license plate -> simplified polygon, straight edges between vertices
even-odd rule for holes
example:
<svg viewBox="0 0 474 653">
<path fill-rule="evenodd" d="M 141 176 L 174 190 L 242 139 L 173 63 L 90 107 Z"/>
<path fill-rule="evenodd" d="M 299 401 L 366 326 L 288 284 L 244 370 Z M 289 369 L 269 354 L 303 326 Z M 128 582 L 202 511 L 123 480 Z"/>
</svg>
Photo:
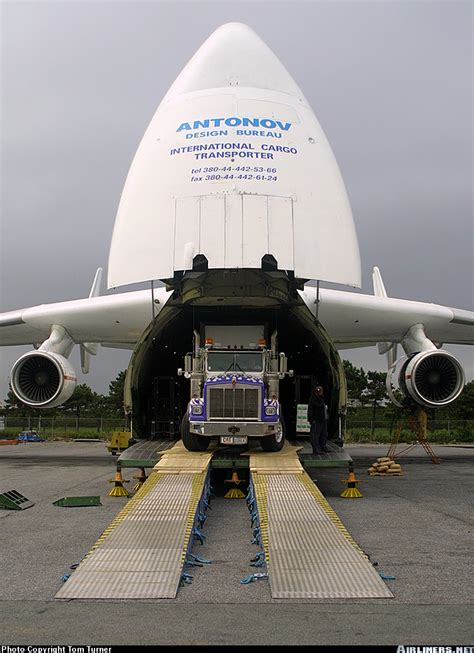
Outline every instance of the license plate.
<svg viewBox="0 0 474 653">
<path fill-rule="evenodd" d="M 225 444 L 229 444 L 240 445 L 247 444 L 248 440 L 249 439 L 245 436 L 221 436 L 220 441 L 220 443 Z"/>
</svg>

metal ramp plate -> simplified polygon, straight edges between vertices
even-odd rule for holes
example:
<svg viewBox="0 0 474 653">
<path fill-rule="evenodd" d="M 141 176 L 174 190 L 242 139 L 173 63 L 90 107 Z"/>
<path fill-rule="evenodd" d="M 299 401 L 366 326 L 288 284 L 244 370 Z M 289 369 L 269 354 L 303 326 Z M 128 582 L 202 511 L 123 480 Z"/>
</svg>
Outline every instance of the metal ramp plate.
<svg viewBox="0 0 474 653">
<path fill-rule="evenodd" d="M 276 473 L 272 473 L 270 463 L 249 459 L 258 511 L 261 536 L 266 558 L 272 597 L 277 598 L 392 598 L 391 593 L 365 555 L 352 538 L 322 494 L 302 468 L 282 473 L 277 454 L 270 454 Z"/>
<path fill-rule="evenodd" d="M 178 589 L 195 519 L 196 513 L 205 484 L 210 455 L 204 456 L 197 454 L 198 462 L 184 473 L 175 473 L 163 463 L 159 471 L 154 471 L 136 495 L 126 505 L 56 595 L 57 599 L 140 599 L 175 598 Z M 190 453 L 188 458 L 195 458 L 195 454 Z"/>
<path fill-rule="evenodd" d="M 300 447 L 298 454 L 300 460 L 305 469 L 327 467 L 347 467 L 352 460 L 351 456 L 345 449 L 330 441 L 328 441 L 326 445 L 330 452 L 319 454 L 313 454 L 311 445 L 308 440 L 296 440 L 293 444 Z"/>
<path fill-rule="evenodd" d="M 176 444 L 176 441 L 168 439 L 162 439 L 158 440 L 141 440 L 128 448 L 120 454 L 117 460 L 123 468 L 126 467 L 152 468 L 157 463 L 164 451 L 168 450 Z"/>
<path fill-rule="evenodd" d="M 10 490 L 0 495 L 0 508 L 15 510 L 23 510 L 33 506 L 35 503 L 29 500 L 16 490 Z"/>
<path fill-rule="evenodd" d="M 102 505 L 100 501 L 100 496 L 77 496 L 73 497 L 64 497 L 53 502 L 53 505 L 61 507 L 77 507 L 98 506 Z"/>
</svg>

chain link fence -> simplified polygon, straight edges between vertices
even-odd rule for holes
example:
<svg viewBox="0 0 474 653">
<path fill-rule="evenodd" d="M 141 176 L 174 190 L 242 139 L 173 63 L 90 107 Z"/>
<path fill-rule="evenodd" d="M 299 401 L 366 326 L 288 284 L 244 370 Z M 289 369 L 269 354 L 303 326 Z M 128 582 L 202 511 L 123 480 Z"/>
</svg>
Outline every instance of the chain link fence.
<svg viewBox="0 0 474 653">
<path fill-rule="evenodd" d="M 407 421 L 391 420 L 357 420 L 348 418 L 346 422 L 346 442 L 390 442 L 396 437 L 399 430 L 399 442 L 409 442 L 416 439 L 416 435 L 410 428 Z M 430 419 L 427 424 L 427 438 L 433 442 L 444 444 L 452 442 L 474 442 L 474 420 Z"/>
<path fill-rule="evenodd" d="M 109 439 L 113 431 L 130 430 L 126 418 L 100 417 L 51 417 L 35 416 L 25 417 L 0 414 L 0 438 L 17 437 L 21 431 L 35 431 L 43 437 L 49 439 L 97 438 L 105 440 Z M 348 417 L 346 423 L 346 442 L 391 442 L 397 431 L 399 424 L 397 420 L 358 420 Z M 445 443 L 456 441 L 461 442 L 474 442 L 474 420 L 456 420 L 428 420 L 428 438 L 434 442 Z M 399 441 L 411 441 L 415 437 L 407 423 L 403 423 Z"/>
<path fill-rule="evenodd" d="M 35 431 L 44 438 L 90 438 L 109 439 L 113 431 L 129 430 L 127 419 L 123 418 L 100 417 L 94 418 L 26 416 L 0 416 L 0 438 L 18 436 L 21 431 Z"/>
</svg>

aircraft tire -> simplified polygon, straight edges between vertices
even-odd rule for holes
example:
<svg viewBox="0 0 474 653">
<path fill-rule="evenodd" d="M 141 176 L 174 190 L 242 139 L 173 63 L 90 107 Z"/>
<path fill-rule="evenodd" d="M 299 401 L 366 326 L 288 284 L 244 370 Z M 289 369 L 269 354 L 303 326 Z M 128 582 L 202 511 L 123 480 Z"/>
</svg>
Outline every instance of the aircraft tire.
<svg viewBox="0 0 474 653">
<path fill-rule="evenodd" d="M 208 449 L 209 439 L 205 437 L 190 433 L 189 417 L 187 413 L 182 417 L 181 428 L 181 437 L 184 445 L 187 450 L 195 452 L 204 451 Z"/>
<path fill-rule="evenodd" d="M 285 440 L 285 425 L 284 421 L 283 416 L 280 416 L 280 422 L 281 428 L 278 438 L 276 434 L 275 435 L 267 436 L 260 439 L 260 443 L 263 451 L 270 452 L 278 452 L 283 448 Z"/>
</svg>

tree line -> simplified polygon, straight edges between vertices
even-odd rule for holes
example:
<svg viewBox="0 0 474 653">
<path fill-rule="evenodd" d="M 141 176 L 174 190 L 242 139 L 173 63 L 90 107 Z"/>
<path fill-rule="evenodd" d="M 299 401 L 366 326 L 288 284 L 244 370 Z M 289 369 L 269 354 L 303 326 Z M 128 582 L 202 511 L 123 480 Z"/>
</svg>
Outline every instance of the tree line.
<svg viewBox="0 0 474 653">
<path fill-rule="evenodd" d="M 123 396 L 125 376 L 126 371 L 121 371 L 109 385 L 109 393 L 105 395 L 95 392 L 85 383 L 77 385 L 71 398 L 62 405 L 56 408 L 40 410 L 27 406 L 17 399 L 10 387 L 5 403 L 5 412 L 10 412 L 22 416 L 37 416 L 41 414 L 47 417 L 65 416 L 86 417 L 123 417 Z M 347 384 L 349 413 L 355 419 L 359 414 L 362 419 L 389 419 L 397 412 L 397 408 L 390 403 L 386 390 L 386 373 L 377 371 L 366 371 L 361 367 L 355 367 L 349 360 L 343 360 Z M 470 381 L 465 387 L 460 397 L 447 407 L 436 409 L 436 417 L 440 419 L 467 420 L 474 420 L 474 381 Z M 370 409 L 370 416 L 366 413 Z"/>
</svg>

